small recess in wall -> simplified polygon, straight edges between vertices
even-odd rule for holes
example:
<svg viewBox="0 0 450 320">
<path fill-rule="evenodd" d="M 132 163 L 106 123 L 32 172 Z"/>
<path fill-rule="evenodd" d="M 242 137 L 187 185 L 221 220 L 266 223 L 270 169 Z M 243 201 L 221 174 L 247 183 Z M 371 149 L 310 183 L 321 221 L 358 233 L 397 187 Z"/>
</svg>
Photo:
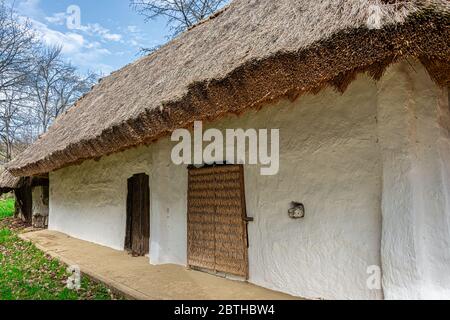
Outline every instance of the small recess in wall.
<svg viewBox="0 0 450 320">
<path fill-rule="evenodd" d="M 292 219 L 297 219 L 304 218 L 305 214 L 305 208 L 303 204 L 301 203 L 295 202 L 291 202 L 291 208 L 288 210 L 289 216 Z"/>
</svg>

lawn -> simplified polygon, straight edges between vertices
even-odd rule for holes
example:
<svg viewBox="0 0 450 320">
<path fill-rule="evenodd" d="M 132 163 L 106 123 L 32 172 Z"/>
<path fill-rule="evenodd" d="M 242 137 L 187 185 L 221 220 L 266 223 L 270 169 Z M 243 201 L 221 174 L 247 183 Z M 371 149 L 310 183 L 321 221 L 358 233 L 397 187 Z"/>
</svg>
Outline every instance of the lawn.
<svg viewBox="0 0 450 320">
<path fill-rule="evenodd" d="M 12 217 L 14 213 L 14 199 L 12 198 L 9 198 L 5 199 L 0 199 L 0 220 L 8 217 Z"/>
<path fill-rule="evenodd" d="M 14 203 L 0 201 L 0 209 L 0 300 L 107 300 L 121 298 L 111 293 L 104 285 L 98 284 L 83 276 L 81 280 L 81 288 L 78 290 L 71 290 L 66 287 L 66 281 L 70 275 L 67 271 L 67 267 L 58 261 L 45 254 L 30 243 L 22 240 L 17 235 L 18 231 L 8 225 L 13 225 L 13 219 L 9 218 L 13 213 Z"/>
</svg>

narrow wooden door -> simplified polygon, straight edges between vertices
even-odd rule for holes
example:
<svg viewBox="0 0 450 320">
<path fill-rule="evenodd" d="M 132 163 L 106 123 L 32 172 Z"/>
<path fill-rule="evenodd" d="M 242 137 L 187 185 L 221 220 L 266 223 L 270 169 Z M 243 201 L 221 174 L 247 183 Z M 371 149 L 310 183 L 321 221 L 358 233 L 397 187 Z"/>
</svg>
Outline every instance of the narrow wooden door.
<svg viewBox="0 0 450 320">
<path fill-rule="evenodd" d="M 243 167 L 238 165 L 206 167 L 198 169 L 194 168 L 189 170 L 188 202 L 188 264 L 192 267 L 230 274 L 248 278 L 248 254 L 247 231 L 246 212 Z"/>
<path fill-rule="evenodd" d="M 24 178 L 22 182 L 21 187 L 15 190 L 15 215 L 20 217 L 23 221 L 32 224 L 32 193 L 31 178 Z"/>
<path fill-rule="evenodd" d="M 145 174 L 138 174 L 128 179 L 127 210 L 126 235 L 125 242 L 125 249 L 131 252 L 133 256 L 143 256 L 149 253 L 150 223 L 150 201 L 149 176 Z"/>
</svg>

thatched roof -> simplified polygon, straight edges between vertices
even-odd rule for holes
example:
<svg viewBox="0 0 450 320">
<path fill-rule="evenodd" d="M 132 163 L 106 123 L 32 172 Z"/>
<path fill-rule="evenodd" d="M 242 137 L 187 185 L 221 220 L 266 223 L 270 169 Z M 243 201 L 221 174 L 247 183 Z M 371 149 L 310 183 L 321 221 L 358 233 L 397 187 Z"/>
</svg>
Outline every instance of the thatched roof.
<svg viewBox="0 0 450 320">
<path fill-rule="evenodd" d="M 284 97 L 294 98 L 306 92 L 317 92 L 329 84 L 343 91 L 359 72 L 367 72 L 377 80 L 387 66 L 399 59 L 408 57 L 420 59 L 436 82 L 443 86 L 450 84 L 450 12 L 448 0 L 237 0 L 213 17 L 184 33 L 154 53 L 138 60 L 105 78 L 67 112 L 59 118 L 47 133 L 8 166 L 14 175 L 32 175 L 50 171 L 89 159 L 96 158 L 142 144 L 148 144 L 178 128 L 191 126 L 194 120 L 213 120 L 229 113 L 238 114 L 249 108 L 259 108 L 262 104 Z M 379 25 L 370 24 L 374 11 L 381 20 Z"/>
<path fill-rule="evenodd" d="M 5 170 L 1 173 L 0 178 L 0 195 L 11 191 L 19 187 L 22 178 L 13 176 L 8 170 Z"/>
<path fill-rule="evenodd" d="M 0 195 L 13 191 L 27 185 L 32 187 L 39 186 L 49 186 L 49 179 L 48 174 L 44 174 L 39 176 L 29 177 L 17 177 L 11 174 L 8 170 L 4 170 L 0 175 Z"/>
</svg>

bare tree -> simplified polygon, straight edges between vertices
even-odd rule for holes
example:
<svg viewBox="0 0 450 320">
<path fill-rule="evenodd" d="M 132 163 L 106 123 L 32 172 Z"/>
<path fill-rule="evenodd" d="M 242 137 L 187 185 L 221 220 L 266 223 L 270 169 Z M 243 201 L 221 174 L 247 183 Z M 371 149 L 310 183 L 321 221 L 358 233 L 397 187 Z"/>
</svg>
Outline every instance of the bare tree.
<svg viewBox="0 0 450 320">
<path fill-rule="evenodd" d="M 12 160 L 17 146 L 22 144 L 22 138 L 24 138 L 24 133 L 31 122 L 29 109 L 25 106 L 28 99 L 24 91 L 19 88 L 7 89 L 3 89 L 1 93 L 2 99 L 0 103 L 0 138 L 3 146 L 0 150 L 0 156 L 3 158 L 5 162 Z"/>
<path fill-rule="evenodd" d="M 76 100 L 90 89 L 98 75 L 89 72 L 86 76 L 81 76 L 75 67 L 62 58 L 60 47 L 48 47 L 37 41 L 33 33 L 32 26 L 25 20 L 15 14 L 12 8 L 8 7 L 0 0 L 0 159 L 7 161 L 11 160 L 16 153 L 24 149 L 38 137 L 40 133 L 46 132 L 53 120 L 70 107 Z"/>
<path fill-rule="evenodd" d="M 76 67 L 69 64 L 63 64 L 60 70 L 60 76 L 52 88 L 53 102 L 51 115 L 53 119 L 55 119 L 66 110 L 81 96 L 90 90 L 98 77 L 96 73 L 89 72 L 84 76 L 79 76 Z"/>
<path fill-rule="evenodd" d="M 33 50 L 35 43 L 35 38 L 29 23 L 28 22 L 20 23 L 12 8 L 7 8 L 4 2 L 0 2 L 0 91 L 13 87 L 21 83 L 25 80 L 26 76 L 33 68 Z"/>
<path fill-rule="evenodd" d="M 30 86 L 32 99 L 31 103 L 41 132 L 46 132 L 52 121 L 62 113 L 82 95 L 90 89 L 94 82 L 97 76 L 91 72 L 85 77 L 79 76 L 76 68 L 62 59 L 60 47 L 51 47 L 42 49 L 40 57 L 37 58 L 35 72 L 30 75 Z"/>
<path fill-rule="evenodd" d="M 37 67 L 35 72 L 30 75 L 31 92 L 30 92 L 33 98 L 33 106 L 38 120 L 38 124 L 42 132 L 46 132 L 49 126 L 51 120 L 52 106 L 52 91 L 55 84 L 59 81 L 61 65 L 60 57 L 61 51 L 61 47 L 53 47 L 49 48 L 44 48 L 40 57 L 38 57 L 36 63 Z"/>
<path fill-rule="evenodd" d="M 0 156 L 7 161 L 11 160 L 13 156 L 15 147 L 19 139 L 20 133 L 29 122 L 29 112 L 26 112 L 23 104 L 26 97 L 26 83 L 28 75 L 34 70 L 33 57 L 36 41 L 30 25 L 27 21 L 20 22 L 14 11 L 11 7 L 7 7 L 3 1 L 0 1 L 0 140 L 3 144 L 0 147 Z"/>
<path fill-rule="evenodd" d="M 131 4 L 132 8 L 149 20 L 159 17 L 163 17 L 166 18 L 172 32 L 172 36 L 175 36 L 212 14 L 229 1 L 227 0 L 131 0 Z"/>
</svg>

